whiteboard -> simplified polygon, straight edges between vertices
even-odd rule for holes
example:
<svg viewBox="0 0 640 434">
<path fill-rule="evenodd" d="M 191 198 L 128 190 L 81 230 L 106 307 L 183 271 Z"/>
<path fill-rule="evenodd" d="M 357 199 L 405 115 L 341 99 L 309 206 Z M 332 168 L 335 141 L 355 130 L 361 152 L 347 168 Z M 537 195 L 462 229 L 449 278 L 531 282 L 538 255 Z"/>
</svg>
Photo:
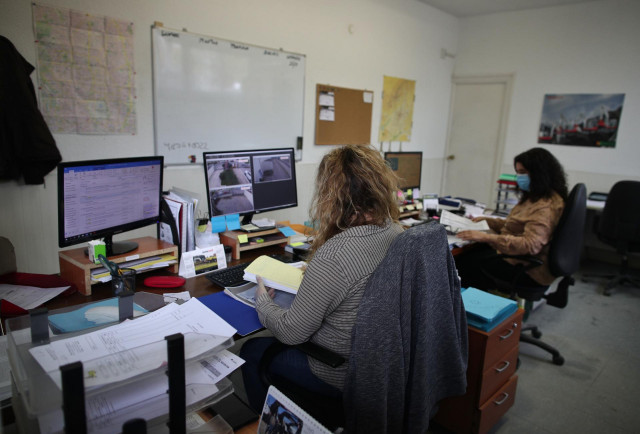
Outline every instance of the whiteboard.
<svg viewBox="0 0 640 434">
<path fill-rule="evenodd" d="M 203 151 L 262 149 L 278 147 L 296 147 L 298 138 L 302 136 L 303 120 L 305 60 L 304 55 L 154 26 L 152 32 L 155 153 L 164 156 L 166 165 L 201 163 Z"/>
</svg>

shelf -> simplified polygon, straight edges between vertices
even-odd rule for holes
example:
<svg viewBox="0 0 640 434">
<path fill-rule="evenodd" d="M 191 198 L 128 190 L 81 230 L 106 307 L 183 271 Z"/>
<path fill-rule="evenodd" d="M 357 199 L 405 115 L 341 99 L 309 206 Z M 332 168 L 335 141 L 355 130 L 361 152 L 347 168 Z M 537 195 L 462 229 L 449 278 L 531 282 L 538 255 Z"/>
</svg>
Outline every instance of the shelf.
<svg viewBox="0 0 640 434">
<path fill-rule="evenodd" d="M 60 251 L 59 254 L 60 274 L 62 278 L 76 285 L 79 292 L 85 295 L 91 295 L 91 285 L 99 282 L 91 282 L 91 270 L 101 268 L 103 264 L 97 264 L 90 262 L 88 257 L 85 253 L 86 247 Z M 130 240 L 139 244 L 137 250 L 121 255 L 114 256 L 107 258 L 112 262 L 119 264 L 129 261 L 165 254 L 170 254 L 178 258 L 178 248 L 174 245 L 152 237 L 142 237 Z M 173 273 L 178 273 L 178 263 L 169 266 L 169 271 Z"/>
<path fill-rule="evenodd" d="M 240 259 L 241 252 L 276 245 L 280 245 L 284 246 L 289 243 L 289 238 L 280 232 L 278 228 L 262 231 L 249 233 L 240 231 L 227 231 L 221 234 L 220 237 L 222 244 L 230 246 L 232 249 L 232 253 L 233 259 L 237 260 Z M 246 235 L 249 241 L 245 243 L 241 243 L 238 238 L 243 235 Z M 278 222 L 278 225 L 289 226 L 289 222 Z M 257 241 L 258 238 L 263 240 L 260 242 Z"/>
</svg>

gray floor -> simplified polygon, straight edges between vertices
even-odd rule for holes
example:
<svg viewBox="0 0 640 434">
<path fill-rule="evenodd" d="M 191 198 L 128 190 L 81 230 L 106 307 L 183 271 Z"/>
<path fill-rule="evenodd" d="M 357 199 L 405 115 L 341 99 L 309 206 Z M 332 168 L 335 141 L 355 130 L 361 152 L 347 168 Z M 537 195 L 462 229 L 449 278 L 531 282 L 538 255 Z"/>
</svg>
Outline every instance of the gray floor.
<svg viewBox="0 0 640 434">
<path fill-rule="evenodd" d="M 569 305 L 563 309 L 542 305 L 531 314 L 528 322 L 539 326 L 543 334 L 542 339 L 559 349 L 565 360 L 564 366 L 553 365 L 547 353 L 531 345 L 521 343 L 520 352 L 521 364 L 517 372 L 519 378 L 515 404 L 491 432 L 499 434 L 518 433 L 639 433 L 640 426 L 640 289 L 625 287 L 615 289 L 610 297 L 602 296 L 602 285 L 595 283 L 585 283 L 580 279 L 581 273 L 613 272 L 616 266 L 592 262 L 583 265 L 574 286 L 570 288 Z"/>
</svg>

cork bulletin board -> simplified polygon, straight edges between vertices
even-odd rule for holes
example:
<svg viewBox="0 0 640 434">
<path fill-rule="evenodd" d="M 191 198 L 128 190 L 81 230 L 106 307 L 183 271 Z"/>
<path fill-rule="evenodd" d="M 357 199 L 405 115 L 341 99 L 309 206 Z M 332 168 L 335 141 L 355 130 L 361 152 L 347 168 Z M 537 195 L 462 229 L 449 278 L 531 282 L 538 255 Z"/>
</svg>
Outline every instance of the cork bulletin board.
<svg viewBox="0 0 640 434">
<path fill-rule="evenodd" d="M 373 91 L 344 88 L 328 85 L 316 84 L 316 116 L 315 141 L 316 145 L 370 144 L 371 140 L 371 131 L 373 96 Z"/>
</svg>

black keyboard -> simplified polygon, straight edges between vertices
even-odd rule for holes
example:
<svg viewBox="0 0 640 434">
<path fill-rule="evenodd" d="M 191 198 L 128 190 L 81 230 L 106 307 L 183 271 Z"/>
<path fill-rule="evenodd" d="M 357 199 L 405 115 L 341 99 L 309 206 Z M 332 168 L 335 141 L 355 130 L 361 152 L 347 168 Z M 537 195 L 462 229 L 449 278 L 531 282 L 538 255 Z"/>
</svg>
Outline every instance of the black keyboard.
<svg viewBox="0 0 640 434">
<path fill-rule="evenodd" d="M 226 267 L 228 268 L 217 270 L 205 275 L 206 278 L 216 285 L 223 287 L 233 287 L 242 285 L 248 282 L 243 279 L 244 271 L 250 264 L 252 262 L 248 262 Z M 271 254 L 270 256 L 282 262 L 289 263 L 296 262 L 290 254 Z"/>
<path fill-rule="evenodd" d="M 241 285 L 247 283 L 243 278 L 244 271 L 247 266 L 251 264 L 248 262 L 213 271 L 213 272 L 205 275 L 206 278 L 216 285 L 223 287 L 232 287 Z"/>
</svg>

